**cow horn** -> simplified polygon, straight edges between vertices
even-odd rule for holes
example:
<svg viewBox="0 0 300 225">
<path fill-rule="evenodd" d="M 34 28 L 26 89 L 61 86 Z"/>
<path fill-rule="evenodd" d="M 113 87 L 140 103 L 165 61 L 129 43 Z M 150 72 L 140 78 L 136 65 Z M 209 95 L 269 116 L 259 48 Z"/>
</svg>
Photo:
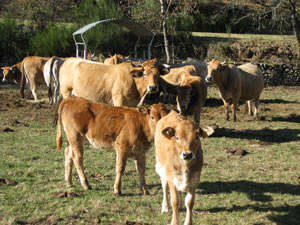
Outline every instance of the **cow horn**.
<svg viewBox="0 0 300 225">
<path fill-rule="evenodd" d="M 143 103 L 145 99 L 145 98 L 149 92 L 147 90 L 146 92 L 142 98 L 141 99 L 137 106 L 137 107 L 141 107 L 139 106 L 143 105 Z"/>
<path fill-rule="evenodd" d="M 136 64 L 131 62 L 131 65 L 134 67 L 142 67 L 142 64 Z"/>
<path fill-rule="evenodd" d="M 171 68 L 171 65 L 163 63 L 161 64 L 166 68 Z"/>
<path fill-rule="evenodd" d="M 221 65 L 226 64 L 226 60 L 222 62 L 219 64 L 223 64 Z"/>
</svg>

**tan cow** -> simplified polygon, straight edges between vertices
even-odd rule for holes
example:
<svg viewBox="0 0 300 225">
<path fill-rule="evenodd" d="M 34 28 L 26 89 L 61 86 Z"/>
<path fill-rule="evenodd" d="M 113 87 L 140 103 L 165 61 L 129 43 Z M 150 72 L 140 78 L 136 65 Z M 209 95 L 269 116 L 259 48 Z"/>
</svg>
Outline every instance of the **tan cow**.
<svg viewBox="0 0 300 225">
<path fill-rule="evenodd" d="M 109 57 L 104 60 L 104 64 L 111 65 L 120 64 L 122 62 L 127 61 L 129 60 L 126 60 L 124 56 L 119 54 L 115 54 L 111 57 Z"/>
<path fill-rule="evenodd" d="M 149 194 L 146 185 L 145 176 L 145 154 L 151 146 L 154 138 L 155 129 L 157 121 L 167 114 L 167 112 L 162 104 L 156 104 L 152 105 L 150 111 L 145 107 L 143 111 L 136 108 L 120 107 L 116 107 L 107 104 L 94 102 L 78 97 L 73 97 L 63 100 L 58 109 L 57 144 L 57 149 L 61 149 L 62 143 L 62 134 L 61 130 L 63 125 L 68 141 L 68 145 L 65 149 L 65 180 L 68 186 L 72 184 L 72 166 L 74 162 L 76 168 L 82 185 L 85 190 L 91 189 L 84 171 L 83 158 L 83 141 L 85 136 L 93 146 L 97 148 L 114 148 L 116 151 L 116 171 L 117 173 L 114 185 L 114 194 L 121 194 L 121 177 L 124 172 L 128 156 L 132 157 L 136 160 L 136 164 L 140 179 L 140 187 L 143 194 Z"/>
<path fill-rule="evenodd" d="M 204 105 L 207 97 L 207 86 L 204 81 L 201 77 L 188 75 L 182 77 L 179 87 L 176 88 L 177 94 L 176 98 L 177 108 L 181 114 L 186 116 L 191 115 L 193 115 L 195 123 L 200 123 L 200 115 L 201 109 Z"/>
<path fill-rule="evenodd" d="M 13 65 L 14 66 L 6 66 L 2 67 L 3 71 L 3 77 L 2 82 L 9 81 L 11 81 L 15 83 L 16 84 L 20 84 L 21 80 L 21 71 L 22 61 L 18 63 Z"/>
<path fill-rule="evenodd" d="M 44 68 L 44 73 L 43 71 L 45 81 L 48 88 L 48 96 L 50 104 L 59 102 L 58 101 L 59 93 L 59 69 L 60 67 L 67 58 L 62 58 L 54 56 L 53 56 L 45 63 Z"/>
<path fill-rule="evenodd" d="M 20 85 L 20 87 L 22 86 L 21 83 L 22 74 L 21 69 L 22 65 L 22 61 L 20 62 L 18 62 L 18 63 L 11 66 L 6 66 L 2 67 L 3 71 L 3 77 L 2 82 L 11 81 L 15 83 L 16 84 Z M 22 98 L 24 97 L 24 93 L 20 91 L 20 94 Z M 25 85 L 25 78 L 23 81 L 24 84 L 22 85 Z"/>
<path fill-rule="evenodd" d="M 45 83 L 44 77 L 43 73 L 45 64 L 49 58 L 47 57 L 31 56 L 30 56 L 23 58 L 21 70 L 22 74 L 21 83 L 23 84 L 24 79 L 26 79 L 26 83 L 29 87 L 35 100 L 37 100 L 37 89 L 40 85 Z M 24 85 L 21 85 L 21 93 L 24 93 Z M 27 95 L 27 98 L 29 98 L 29 95 Z M 24 96 L 24 94 L 21 95 Z"/>
<path fill-rule="evenodd" d="M 60 91 L 64 99 L 71 96 L 73 91 L 73 95 L 82 97 L 99 102 L 110 103 L 116 106 L 136 106 L 141 99 L 149 93 L 158 91 L 158 86 L 159 74 L 161 74 L 165 71 L 162 66 L 158 63 L 156 59 L 145 61 L 140 67 L 136 67 L 130 62 L 125 62 L 115 65 L 107 65 L 80 59 L 67 59 L 60 68 L 59 75 Z"/>
<path fill-rule="evenodd" d="M 203 154 L 201 146 L 200 137 L 204 138 L 211 135 L 214 131 L 211 127 L 199 127 L 192 122 L 174 111 L 173 111 L 164 117 L 157 123 L 155 135 L 156 159 L 156 172 L 160 175 L 163 190 L 162 213 L 167 213 L 169 210 L 169 189 L 171 196 L 171 202 L 173 211 L 171 225 L 179 225 L 179 208 L 181 201 L 181 191 L 186 193 L 185 201 L 186 211 L 185 225 L 192 225 L 192 210 L 195 199 L 195 191 L 200 181 L 200 176 L 203 163 Z"/>
<path fill-rule="evenodd" d="M 170 65 L 170 73 L 173 73 L 174 75 L 179 73 L 183 70 L 193 75 L 199 76 L 201 76 L 204 80 L 207 74 L 207 64 L 199 60 L 198 61 L 194 61 L 177 64 Z"/>
<path fill-rule="evenodd" d="M 251 116 L 251 100 L 254 100 L 255 106 L 254 116 L 257 118 L 258 116 L 258 112 L 259 98 L 264 87 L 264 83 L 263 74 L 259 67 L 250 63 L 245 64 L 237 67 L 233 65 L 229 64 L 223 64 L 217 60 L 213 60 L 208 63 L 208 74 L 205 81 L 213 83 L 218 87 L 220 95 L 224 103 L 225 109 L 225 118 L 229 121 L 229 102 L 232 98 L 232 106 L 231 106 L 233 113 L 232 119 L 236 122 L 236 112 L 238 105 L 239 101 L 247 101 L 249 108 L 249 113 Z"/>
</svg>

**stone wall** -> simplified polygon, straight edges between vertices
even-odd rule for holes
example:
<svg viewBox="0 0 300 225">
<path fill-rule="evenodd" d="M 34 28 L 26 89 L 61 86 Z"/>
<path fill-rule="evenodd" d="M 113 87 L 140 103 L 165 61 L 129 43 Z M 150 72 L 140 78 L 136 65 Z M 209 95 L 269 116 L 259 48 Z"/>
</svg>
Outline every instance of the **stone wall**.
<svg viewBox="0 0 300 225">
<path fill-rule="evenodd" d="M 300 65 L 284 64 L 280 65 L 276 65 L 258 64 L 258 65 L 262 70 L 264 75 L 265 85 L 266 86 L 277 86 L 281 85 L 286 86 L 295 86 L 300 85 Z"/>
</svg>

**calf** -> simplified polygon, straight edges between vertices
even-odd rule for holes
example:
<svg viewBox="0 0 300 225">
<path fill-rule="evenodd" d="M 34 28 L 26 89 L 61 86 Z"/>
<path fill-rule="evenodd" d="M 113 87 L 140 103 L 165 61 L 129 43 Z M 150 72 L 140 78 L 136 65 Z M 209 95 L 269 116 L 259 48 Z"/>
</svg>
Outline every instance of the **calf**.
<svg viewBox="0 0 300 225">
<path fill-rule="evenodd" d="M 195 123 L 200 123 L 200 115 L 201 109 L 204 105 L 207 97 L 207 86 L 201 77 L 200 77 L 188 75 L 187 76 L 183 76 L 181 81 L 179 87 L 177 87 L 177 98 L 176 96 L 177 108 L 181 114 L 186 116 L 189 115 L 193 115 Z"/>
<path fill-rule="evenodd" d="M 206 78 L 206 82 L 214 83 L 218 87 L 220 95 L 224 103 L 225 109 L 225 118 L 229 121 L 229 103 L 232 98 L 232 105 L 231 107 L 233 112 L 232 119 L 236 122 L 236 112 L 238 105 L 239 100 L 243 101 L 247 101 L 248 105 L 250 106 L 251 102 L 249 101 L 254 100 L 255 106 L 254 116 L 257 118 L 258 116 L 258 112 L 259 98 L 264 87 L 264 81 L 262 72 L 259 67 L 250 63 L 245 64 L 237 67 L 233 65 L 229 64 L 222 64 L 217 60 L 213 60 L 208 63 L 208 74 Z M 251 106 L 249 108 L 249 114 L 251 114 Z"/>
<path fill-rule="evenodd" d="M 154 134 L 157 121 L 167 114 L 167 112 L 162 104 L 158 104 L 152 105 L 150 111 L 146 107 L 142 110 L 136 108 L 118 107 L 102 103 L 98 103 L 78 97 L 71 97 L 62 101 L 58 109 L 57 141 L 57 149 L 61 149 L 62 141 L 62 135 L 61 128 L 63 124 L 68 141 L 68 145 L 65 149 L 65 180 L 68 186 L 72 184 L 72 165 L 75 164 L 82 186 L 86 190 L 91 189 L 83 168 L 83 141 L 85 136 L 93 146 L 99 148 L 114 148 L 116 151 L 116 177 L 114 185 L 114 193 L 120 195 L 121 193 L 121 177 L 124 171 L 128 157 L 133 157 L 135 160 L 140 179 L 140 188 L 143 194 L 149 194 L 146 185 L 145 176 L 145 154 L 151 146 L 154 138 Z"/>
<path fill-rule="evenodd" d="M 186 192 L 185 204 L 186 208 L 186 212 L 185 225 L 192 225 L 192 209 L 194 204 L 195 192 L 200 180 L 200 176 L 203 163 L 203 154 L 199 137 L 205 138 L 213 133 L 213 129 L 210 127 L 199 127 L 189 120 L 174 111 L 172 111 L 158 122 L 155 134 L 156 160 L 156 171 L 159 175 L 161 179 L 163 191 L 162 213 L 167 213 L 169 210 L 169 198 L 168 194 L 170 189 L 173 213 L 171 225 L 179 225 L 179 220 L 178 211 L 181 200 L 181 192 Z"/>
</svg>

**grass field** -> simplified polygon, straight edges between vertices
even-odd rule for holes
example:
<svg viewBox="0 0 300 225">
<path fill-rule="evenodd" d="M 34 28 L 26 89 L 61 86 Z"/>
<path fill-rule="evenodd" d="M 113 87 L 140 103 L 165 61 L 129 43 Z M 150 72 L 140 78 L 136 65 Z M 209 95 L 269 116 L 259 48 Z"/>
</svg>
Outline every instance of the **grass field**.
<svg viewBox="0 0 300 225">
<path fill-rule="evenodd" d="M 55 141 L 56 129 L 52 126 L 53 112 L 46 99 L 46 90 L 43 91 L 43 100 L 36 103 L 20 99 L 16 86 L 0 85 L 0 224 L 112 224 L 116 225 L 131 224 L 151 224 L 155 225 L 170 224 L 171 214 L 161 214 L 162 191 L 159 177 L 155 172 L 155 164 L 154 147 L 148 152 L 146 178 L 150 195 L 144 197 L 138 192 L 139 182 L 134 162 L 129 160 L 122 182 L 123 196 L 119 197 L 113 195 L 113 183 L 115 176 L 115 150 L 97 150 L 87 145 L 85 149 L 85 168 L 92 190 L 84 191 L 80 184 L 76 171 L 73 170 L 73 187 L 67 189 L 64 182 L 64 151 L 56 151 Z M 224 121 L 224 111 L 215 87 L 209 87 L 209 96 L 201 118 L 201 124 L 218 126 L 214 135 L 206 139 L 201 139 L 204 152 L 204 166 L 194 208 L 193 218 L 194 224 L 254 225 L 271 224 L 295 225 L 300 223 L 300 126 L 300 110 L 299 87 L 267 87 L 262 94 L 260 112 L 258 121 L 244 114 L 241 106 L 237 114 L 237 122 Z M 234 154 L 234 150 L 244 150 L 250 154 L 244 155 Z M 185 212 L 183 208 L 180 214 L 181 224 L 184 220 Z"/>
</svg>

